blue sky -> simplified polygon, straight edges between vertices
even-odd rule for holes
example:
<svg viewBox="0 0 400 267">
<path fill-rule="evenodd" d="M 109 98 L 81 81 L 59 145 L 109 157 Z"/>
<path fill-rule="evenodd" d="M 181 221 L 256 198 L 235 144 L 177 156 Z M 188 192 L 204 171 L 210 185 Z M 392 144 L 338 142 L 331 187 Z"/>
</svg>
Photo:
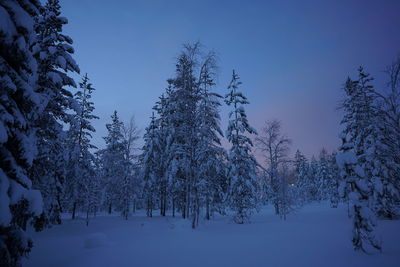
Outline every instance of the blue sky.
<svg viewBox="0 0 400 267">
<path fill-rule="evenodd" d="M 237 71 L 243 83 L 242 90 L 247 96 L 251 104 L 246 107 L 249 119 L 255 128 L 260 130 L 265 120 L 278 119 L 282 121 L 284 132 L 293 139 L 292 151 L 299 149 L 309 156 L 317 154 L 323 146 L 331 151 L 339 145 L 338 139 L 340 114 L 336 109 L 341 96 L 341 87 L 348 75 L 355 76 L 357 67 L 361 65 L 377 78 L 375 84 L 382 89 L 385 83 L 384 69 L 400 52 L 400 0 L 367 1 L 327 1 L 209 1 L 179 1 L 73 0 L 61 0 L 63 15 L 69 19 L 69 23 L 63 30 L 74 39 L 75 57 L 83 73 L 87 72 L 96 90 L 94 97 L 96 113 L 101 119 L 93 123 L 97 130 L 93 143 L 100 147 L 105 146 L 102 137 L 106 135 L 105 124 L 114 110 L 118 111 L 122 119 L 127 121 L 131 115 L 135 115 L 138 126 L 143 129 L 147 126 L 153 105 L 166 86 L 166 79 L 174 75 L 174 61 L 184 43 L 200 41 L 209 49 L 215 50 L 218 54 L 220 70 L 216 92 L 225 93 L 233 67 Z M 226 125 L 227 108 L 222 108 L 223 129 Z"/>
</svg>

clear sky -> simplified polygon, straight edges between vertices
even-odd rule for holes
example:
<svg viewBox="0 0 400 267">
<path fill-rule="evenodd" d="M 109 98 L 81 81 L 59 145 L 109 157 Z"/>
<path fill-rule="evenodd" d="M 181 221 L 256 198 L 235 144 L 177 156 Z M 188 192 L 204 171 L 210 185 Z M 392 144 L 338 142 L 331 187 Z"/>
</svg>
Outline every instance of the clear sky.
<svg viewBox="0 0 400 267">
<path fill-rule="evenodd" d="M 246 107 L 250 122 L 257 129 L 261 129 L 264 121 L 275 118 L 282 121 L 284 131 L 293 141 L 292 151 L 299 149 L 309 156 L 316 154 L 325 146 L 330 152 L 340 144 L 338 139 L 340 114 L 336 109 L 341 96 L 341 87 L 348 75 L 355 76 L 357 67 L 363 65 L 367 71 L 376 76 L 376 85 L 381 87 L 386 83 L 382 71 L 400 52 L 400 0 L 363 0 L 267 1 L 169 0 L 162 1 L 144 0 L 61 0 L 63 15 L 69 19 L 69 23 L 63 30 L 74 39 L 75 57 L 83 74 L 87 72 L 96 90 L 94 94 L 95 112 L 101 119 L 93 123 L 97 130 L 94 141 L 97 146 L 104 147 L 102 137 L 106 135 L 105 124 L 114 110 L 118 111 L 122 119 L 127 121 L 131 115 L 135 115 L 138 126 L 144 129 L 148 124 L 152 106 L 166 87 L 166 79 L 173 76 L 175 68 L 174 61 L 184 43 L 200 41 L 209 49 L 215 50 L 219 57 L 220 74 L 216 91 L 222 94 L 226 92 L 233 68 L 237 71 L 243 83 L 242 90 L 247 96 L 251 104 Z M 225 107 L 222 111 L 225 129 L 227 112 Z"/>
</svg>

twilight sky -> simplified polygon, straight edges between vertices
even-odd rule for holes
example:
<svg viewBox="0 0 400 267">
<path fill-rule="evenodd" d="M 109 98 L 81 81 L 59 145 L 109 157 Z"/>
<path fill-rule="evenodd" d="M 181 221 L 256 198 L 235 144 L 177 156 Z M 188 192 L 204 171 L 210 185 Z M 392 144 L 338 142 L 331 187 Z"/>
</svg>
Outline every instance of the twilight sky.
<svg viewBox="0 0 400 267">
<path fill-rule="evenodd" d="M 284 131 L 293 141 L 292 151 L 299 149 L 309 156 L 316 154 L 325 146 L 330 152 L 340 144 L 338 139 L 340 115 L 336 108 L 341 97 L 341 87 L 348 75 L 355 77 L 357 67 L 361 65 L 376 78 L 375 84 L 381 88 L 385 83 L 384 69 L 400 52 L 400 0 L 364 0 L 266 1 L 168 0 L 112 0 L 61 0 L 63 15 L 69 19 L 69 23 L 63 30 L 74 39 L 75 57 L 83 74 L 87 72 L 96 90 L 93 98 L 96 108 L 95 113 L 101 119 L 92 123 L 97 130 L 94 141 L 97 146 L 104 147 L 103 137 L 106 133 L 105 125 L 114 109 L 118 111 L 122 120 L 127 121 L 131 115 L 135 115 L 138 126 L 143 129 L 147 126 L 152 106 L 166 87 L 166 79 L 173 76 L 175 69 L 174 61 L 184 43 L 200 41 L 209 49 L 215 50 L 219 57 L 220 74 L 216 91 L 222 94 L 226 92 L 233 68 L 237 71 L 243 83 L 242 90 L 248 98 L 251 104 L 246 107 L 249 119 L 253 126 L 259 130 L 266 120 L 277 118 L 282 121 Z M 225 132 L 228 109 L 222 108 L 222 125 Z"/>
</svg>

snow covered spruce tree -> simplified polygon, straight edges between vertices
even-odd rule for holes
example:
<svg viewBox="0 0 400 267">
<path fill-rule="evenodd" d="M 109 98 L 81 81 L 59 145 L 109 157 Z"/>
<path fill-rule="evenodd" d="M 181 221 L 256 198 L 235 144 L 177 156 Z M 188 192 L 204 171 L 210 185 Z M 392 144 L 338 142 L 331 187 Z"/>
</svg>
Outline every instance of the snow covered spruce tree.
<svg viewBox="0 0 400 267">
<path fill-rule="evenodd" d="M 174 128 L 176 115 L 174 107 L 176 99 L 173 79 L 167 79 L 168 85 L 165 91 L 165 93 L 160 100 L 160 104 L 156 110 L 160 117 L 155 121 L 159 125 L 158 134 L 158 143 L 162 150 L 159 166 L 163 168 L 159 171 L 163 173 L 162 180 L 164 184 L 162 185 L 163 191 L 160 196 L 161 200 L 165 199 L 164 205 L 161 206 L 163 210 L 161 215 L 165 215 L 168 204 L 172 210 L 172 216 L 175 217 L 175 213 L 179 208 L 181 185 L 180 179 L 178 179 L 178 163 L 180 159 L 176 154 L 177 142 Z"/>
<path fill-rule="evenodd" d="M 348 78 L 344 87 L 345 95 L 342 105 L 344 112 L 344 117 L 341 124 L 345 127 L 341 135 L 342 140 L 341 153 L 337 155 L 337 161 L 343 181 L 339 191 L 342 197 L 348 198 L 350 202 L 350 212 L 353 222 L 353 232 L 352 241 L 355 249 L 367 252 L 369 246 L 381 251 L 381 244 L 377 239 L 374 231 L 376 223 L 376 218 L 373 210 L 374 194 L 378 185 L 371 169 L 374 165 L 371 161 L 369 150 L 375 144 L 371 140 L 373 132 L 374 118 L 372 107 L 373 102 L 372 85 L 370 85 L 372 78 L 360 68 L 359 71 L 359 79 L 355 81 Z"/>
<path fill-rule="evenodd" d="M 151 119 L 150 125 L 146 129 L 146 131 L 144 136 L 145 144 L 143 148 L 143 153 L 141 156 L 141 163 L 142 167 L 141 176 L 144 182 L 143 189 L 143 198 L 145 202 L 146 210 L 146 214 L 148 217 L 152 217 L 159 194 L 159 190 L 158 189 L 159 185 L 158 183 L 160 178 L 158 174 L 160 173 L 159 169 L 160 165 L 159 158 L 160 160 L 160 154 L 158 138 L 158 127 L 156 123 L 155 117 L 153 112 Z"/>
<path fill-rule="evenodd" d="M 168 176 L 171 180 L 169 184 L 171 186 L 173 213 L 175 208 L 181 213 L 183 218 L 189 218 L 195 204 L 194 200 L 194 185 L 196 182 L 196 172 L 198 169 L 198 163 L 196 160 L 198 139 L 197 132 L 197 120 L 198 104 L 200 99 L 198 79 L 196 77 L 200 64 L 201 46 L 199 42 L 194 44 L 186 44 L 178 57 L 176 67 L 176 76 L 168 81 L 170 85 L 168 97 L 168 128 L 169 142 L 168 146 L 169 154 L 169 163 L 166 171 Z"/>
<path fill-rule="evenodd" d="M 149 216 L 153 209 L 160 208 L 160 215 L 165 216 L 167 207 L 172 208 L 172 215 L 175 216 L 175 211 L 180 212 L 183 218 L 192 218 L 192 228 L 197 227 L 202 211 L 205 207 L 205 217 L 209 219 L 213 210 L 222 210 L 221 205 L 225 198 L 224 194 L 227 188 L 225 166 L 225 152 L 221 147 L 219 138 L 222 134 L 219 128 L 219 95 L 212 90 L 215 83 L 216 69 L 216 58 L 213 52 L 203 53 L 200 43 L 184 45 L 184 49 L 178 57 L 176 68 L 176 76 L 168 81 L 168 86 L 165 93 L 156 104 L 154 108 L 158 115 L 153 117 L 145 135 L 146 143 L 143 150 L 142 161 L 142 168 Z"/>
<path fill-rule="evenodd" d="M 319 190 L 318 186 L 318 182 L 317 178 L 318 178 L 317 174 L 318 168 L 318 162 L 314 155 L 311 158 L 309 165 L 308 171 L 309 181 L 309 200 L 312 201 L 318 201 L 319 195 L 318 197 Z"/>
<path fill-rule="evenodd" d="M 400 215 L 400 131 L 400 56 L 392 64 L 387 67 L 386 72 L 389 77 L 388 84 L 388 93 L 385 95 L 375 92 L 379 101 L 376 103 L 377 115 L 379 124 L 376 124 L 377 128 L 377 137 L 378 141 L 375 151 L 376 158 L 379 158 L 380 175 L 382 178 L 382 190 L 376 199 L 375 208 L 376 213 L 380 217 L 391 219 L 398 218 Z"/>
<path fill-rule="evenodd" d="M 196 122 L 197 122 L 198 139 L 195 159 L 198 163 L 197 170 L 194 177 L 193 188 L 192 223 L 192 228 L 196 228 L 198 224 L 200 213 L 200 208 L 205 206 L 206 210 L 205 219 L 210 219 L 211 214 L 223 200 L 224 191 L 223 184 L 226 179 L 224 173 L 226 167 L 224 164 L 225 160 L 225 151 L 221 146 L 220 136 L 223 136 L 220 126 L 219 108 L 221 105 L 219 100 L 223 97 L 211 91 L 215 84 L 216 70 L 216 58 L 214 53 L 210 52 L 205 57 L 200 70 L 200 77 L 198 82 L 199 92 L 199 99 Z"/>
<path fill-rule="evenodd" d="M 153 108 L 153 110 L 158 114 L 157 118 L 153 112 L 150 123 L 146 129 L 145 138 L 146 142 L 141 156 L 142 170 L 142 176 L 144 179 L 144 187 L 146 187 L 145 196 L 145 200 L 147 207 L 151 204 L 152 208 L 148 210 L 148 215 L 152 214 L 152 210 L 158 207 L 160 211 L 160 216 L 166 216 L 166 212 L 169 207 L 172 207 L 172 215 L 175 216 L 176 204 L 181 201 L 182 191 L 181 182 L 177 176 L 177 168 L 179 159 L 176 154 L 177 143 L 176 145 L 174 124 L 177 114 L 175 114 L 175 102 L 177 99 L 174 95 L 174 79 L 168 79 L 168 86 Z M 154 166 L 150 169 L 149 165 Z M 156 161 L 153 157 L 157 157 Z"/>
<path fill-rule="evenodd" d="M 156 162 L 156 180 L 160 213 L 161 216 L 165 216 L 170 201 L 174 205 L 175 197 L 175 193 L 177 189 L 175 186 L 173 175 L 175 172 L 174 168 L 170 166 L 174 155 L 173 150 L 171 150 L 171 146 L 174 142 L 173 133 L 174 131 L 170 120 L 173 118 L 174 111 L 171 107 L 170 101 L 172 93 L 172 80 L 168 80 L 168 86 L 165 93 L 159 99 L 153 109 L 157 112 L 158 116 L 157 118 L 153 116 L 149 130 L 152 128 L 155 129 L 153 134 L 155 142 L 153 148 L 157 150 L 158 158 Z M 174 215 L 174 208 L 173 210 L 173 217 Z"/>
<path fill-rule="evenodd" d="M 126 141 L 123 134 L 123 123 L 120 121 L 116 111 L 111 115 L 112 122 L 105 125 L 108 131 L 108 135 L 104 139 L 106 143 L 106 147 L 102 152 L 101 160 L 102 164 L 103 181 L 105 190 L 105 197 L 104 201 L 109 213 L 113 212 L 113 208 L 122 212 L 122 215 L 126 220 L 128 216 L 129 206 L 132 194 L 129 167 L 130 163 L 128 158 L 126 158 Z"/>
<path fill-rule="evenodd" d="M 329 156 L 327 151 L 323 148 L 320 152 L 319 158 L 317 163 L 315 177 L 316 196 L 316 200 L 319 201 L 325 200 L 329 198 L 329 186 L 328 186 L 331 179 L 332 179 L 331 174 L 329 167 Z"/>
<path fill-rule="evenodd" d="M 329 156 L 328 164 L 329 168 L 330 178 L 328 182 L 328 189 L 327 189 L 329 200 L 330 198 L 330 203 L 332 208 L 337 208 L 340 200 L 339 193 L 338 189 L 339 189 L 340 180 L 340 176 L 339 171 L 336 160 L 336 151 Z"/>
<path fill-rule="evenodd" d="M 295 182 L 297 187 L 298 187 L 301 194 L 299 201 L 303 204 L 308 202 L 310 198 L 309 194 L 310 188 L 310 179 L 308 169 L 309 165 L 306 157 L 298 150 L 295 152 L 294 162 Z"/>
<path fill-rule="evenodd" d="M 315 201 L 330 200 L 332 207 L 337 207 L 339 199 L 338 191 L 339 177 L 336 161 L 336 154 L 330 154 L 323 148 L 320 152 L 318 160 L 312 160 L 310 167 L 310 171 L 309 175 L 311 178 L 310 185 L 311 199 Z"/>
<path fill-rule="evenodd" d="M 34 21 L 41 6 L 39 1 L 30 0 L 10 1 L 0 0 L 0 7 L 0 131 L 0 261 L 0 266 L 21 266 L 21 258 L 29 253 L 33 245 L 33 241 L 27 233 L 34 216 L 40 215 L 42 211 L 42 200 L 40 192 L 32 189 L 32 182 L 28 173 L 36 154 L 36 139 L 32 121 L 36 120 L 44 108 L 44 100 L 42 95 L 37 92 L 37 63 L 30 49 L 35 42 Z"/>
<path fill-rule="evenodd" d="M 176 67 L 176 76 L 173 80 L 173 92 L 170 96 L 169 101 L 170 109 L 174 110 L 170 117 L 170 121 L 173 133 L 173 143 L 171 144 L 170 151 L 174 158 L 172 162 L 176 165 L 172 166 L 175 173 L 172 174 L 175 180 L 173 184 L 175 185 L 175 198 L 178 210 L 181 212 L 183 218 L 189 218 L 191 208 L 193 204 L 193 184 L 195 180 L 196 171 L 198 167 L 198 163 L 195 159 L 198 139 L 197 136 L 197 128 L 196 115 L 198 102 L 200 98 L 198 84 L 195 76 L 199 64 L 200 46 L 199 42 L 194 44 L 188 44 L 184 45 L 184 49 L 178 57 Z"/>
<path fill-rule="evenodd" d="M 233 70 L 232 79 L 228 87 L 230 91 L 225 97 L 226 105 L 233 106 L 233 110 L 228 114 L 230 118 L 226 135 L 228 140 L 232 145 L 229 151 L 228 173 L 229 181 L 229 199 L 230 207 L 235 213 L 233 218 L 236 223 L 242 224 L 249 221 L 252 214 L 257 207 L 258 203 L 257 168 L 258 164 L 251 152 L 252 142 L 249 137 L 244 134 L 257 134 L 256 130 L 249 125 L 243 104 L 249 104 L 247 99 L 238 89 L 241 84 L 239 77 Z"/>
<path fill-rule="evenodd" d="M 67 71 L 79 73 L 79 68 L 71 56 L 74 52 L 71 39 L 62 33 L 62 26 L 68 23 L 65 18 L 60 16 L 60 6 L 58 0 L 49 0 L 41 11 L 41 15 L 38 17 L 36 27 L 37 37 L 37 42 L 33 48 L 38 64 L 38 91 L 45 96 L 45 109 L 34 123 L 37 129 L 38 147 L 38 154 L 30 171 L 33 182 L 33 187 L 39 189 L 42 193 L 44 204 L 45 224 L 61 223 L 60 215 L 61 207 L 61 198 L 66 171 L 65 167 L 66 163 L 65 143 L 66 133 L 63 129 L 62 123 L 68 124 L 72 118 L 66 111 L 75 109 L 73 95 L 66 86 L 76 87 L 74 80 L 68 76 Z"/>
<path fill-rule="evenodd" d="M 67 158 L 67 167 L 66 184 L 63 201 L 66 210 L 70 210 L 72 214 L 72 218 L 75 219 L 78 208 L 87 210 L 91 208 L 88 203 L 93 201 L 87 200 L 87 196 L 90 195 L 89 190 L 95 188 L 91 183 L 96 183 L 95 179 L 98 179 L 95 169 L 95 157 L 90 150 L 98 148 L 91 143 L 92 133 L 96 132 L 90 121 L 99 118 L 93 114 L 94 108 L 94 104 L 91 99 L 94 90 L 86 73 L 78 87 L 81 88 L 75 93 L 74 98 L 78 105 L 78 112 L 73 114 L 73 118 L 70 122 L 70 127 L 67 133 L 67 139 L 66 144 L 68 153 Z"/>
</svg>

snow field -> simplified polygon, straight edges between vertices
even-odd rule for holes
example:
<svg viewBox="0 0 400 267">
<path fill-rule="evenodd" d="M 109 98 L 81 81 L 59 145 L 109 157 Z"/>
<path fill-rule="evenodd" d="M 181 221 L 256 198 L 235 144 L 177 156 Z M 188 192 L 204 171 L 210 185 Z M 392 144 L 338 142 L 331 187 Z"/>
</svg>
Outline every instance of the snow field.
<svg viewBox="0 0 400 267">
<path fill-rule="evenodd" d="M 34 235 L 35 244 L 29 260 L 25 260 L 24 267 L 48 266 L 69 267 L 91 266 L 102 267 L 164 266 L 179 267 L 183 266 L 198 267 L 208 266 L 251 267 L 319 266 L 328 267 L 398 267 L 400 262 L 400 221 L 380 221 L 377 231 L 383 240 L 383 252 L 370 255 L 354 251 L 350 242 L 351 224 L 347 215 L 347 207 L 343 205 L 336 209 L 331 209 L 327 203 L 306 206 L 295 214 L 290 215 L 285 222 L 273 214 L 271 207 L 265 207 L 260 213 L 253 216 L 251 224 L 238 225 L 232 222 L 230 218 L 217 216 L 213 221 L 202 221 L 198 229 L 192 230 L 189 222 L 180 218 L 160 217 L 147 218 L 141 211 L 124 222 L 120 216 L 104 216 L 93 219 L 87 228 L 83 219 L 74 221 L 67 220 L 61 225 Z"/>
</svg>

